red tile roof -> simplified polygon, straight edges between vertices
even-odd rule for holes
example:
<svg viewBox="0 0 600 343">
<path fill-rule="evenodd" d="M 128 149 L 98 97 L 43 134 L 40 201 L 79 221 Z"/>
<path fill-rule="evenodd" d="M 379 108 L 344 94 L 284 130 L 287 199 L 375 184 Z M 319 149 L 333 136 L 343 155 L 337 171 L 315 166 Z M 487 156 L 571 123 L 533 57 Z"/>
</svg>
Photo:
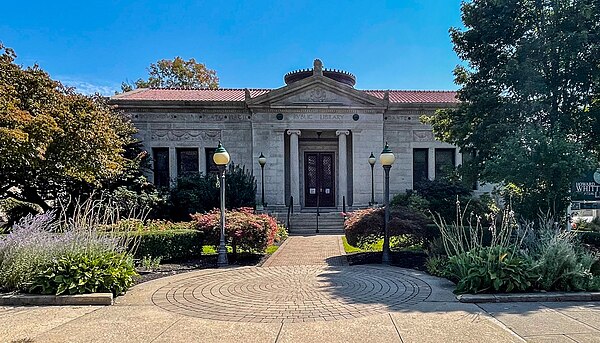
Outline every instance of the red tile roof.
<svg viewBox="0 0 600 343">
<path fill-rule="evenodd" d="M 145 88 L 143 89 L 137 89 L 133 91 L 113 96 L 113 99 L 120 100 L 151 100 L 174 101 L 245 101 L 245 90 L 243 89 L 180 89 L 176 88 L 170 89 L 163 89 Z M 248 89 L 252 98 L 270 92 L 272 89 Z"/>
<path fill-rule="evenodd" d="M 245 101 L 245 89 L 218 89 L 214 90 L 206 89 L 138 89 L 133 91 L 113 96 L 114 100 L 146 100 L 169 101 Z M 389 99 L 391 103 L 456 103 L 456 92 L 452 91 L 419 91 L 389 90 Z M 382 99 L 384 98 L 385 90 L 361 90 L 367 94 Z M 273 89 L 248 89 L 252 98 L 265 94 Z"/>
<path fill-rule="evenodd" d="M 395 90 L 389 90 L 389 99 L 391 103 L 456 103 L 457 101 L 455 91 L 429 91 Z M 381 99 L 383 99 L 385 94 L 385 90 L 363 90 L 363 92 Z"/>
</svg>

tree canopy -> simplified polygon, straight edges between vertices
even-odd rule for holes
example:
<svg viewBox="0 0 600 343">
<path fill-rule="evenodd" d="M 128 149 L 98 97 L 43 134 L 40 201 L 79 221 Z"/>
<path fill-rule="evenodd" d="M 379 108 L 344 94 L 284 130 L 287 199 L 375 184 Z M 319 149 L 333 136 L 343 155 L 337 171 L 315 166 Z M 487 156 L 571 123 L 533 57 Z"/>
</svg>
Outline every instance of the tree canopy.
<svg viewBox="0 0 600 343">
<path fill-rule="evenodd" d="M 217 89 L 219 85 L 219 80 L 215 70 L 207 68 L 204 64 L 197 62 L 192 58 L 187 61 L 178 56 L 171 60 L 163 59 L 151 64 L 148 69 L 148 79 L 139 79 L 132 84 L 125 82 L 122 83 L 122 91 L 129 91 L 135 88 L 171 88 L 175 87 L 188 88 L 200 88 Z"/>
<path fill-rule="evenodd" d="M 537 215 L 539 209 L 556 214 L 563 213 L 567 205 L 570 183 L 584 171 L 597 165 L 600 153 L 600 3 L 596 0 L 481 0 L 464 2 L 461 9 L 464 29 L 452 28 L 450 32 L 455 51 L 466 63 L 454 69 L 455 81 L 459 86 L 457 107 L 439 111 L 425 120 L 432 124 L 436 138 L 459 146 L 463 152 L 472 156 L 464 165 L 465 174 L 475 175 L 484 181 L 502 184 L 522 215 Z"/>
<path fill-rule="evenodd" d="M 125 147 L 134 142 L 132 135 L 135 131 L 130 122 L 110 107 L 102 97 L 81 95 L 51 79 L 48 74 L 37 66 L 23 68 L 14 62 L 16 56 L 13 50 L 0 45 L 0 198 L 11 198 L 37 204 L 46 210 L 52 206 L 47 202 L 86 186 L 96 186 L 107 180 L 119 177 L 133 162 L 124 156 Z"/>
</svg>

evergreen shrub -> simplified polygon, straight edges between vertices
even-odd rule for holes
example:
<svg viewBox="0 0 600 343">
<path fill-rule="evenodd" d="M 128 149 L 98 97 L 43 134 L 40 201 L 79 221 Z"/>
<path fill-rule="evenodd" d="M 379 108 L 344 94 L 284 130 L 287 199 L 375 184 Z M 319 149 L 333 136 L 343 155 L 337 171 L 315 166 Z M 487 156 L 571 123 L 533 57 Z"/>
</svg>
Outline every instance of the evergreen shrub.
<svg viewBox="0 0 600 343">
<path fill-rule="evenodd" d="M 176 186 L 170 191 L 171 213 L 172 220 L 183 221 L 189 220 L 190 214 L 201 213 L 205 213 L 215 208 L 220 208 L 220 190 L 218 186 L 218 179 L 216 174 L 211 173 L 206 175 L 201 173 L 197 175 L 179 178 Z M 226 186 L 225 191 L 226 193 L 225 202 L 227 209 L 231 209 L 245 207 L 255 207 L 256 203 L 256 181 L 252 173 L 244 168 L 232 163 L 228 167 L 225 180 Z"/>
</svg>

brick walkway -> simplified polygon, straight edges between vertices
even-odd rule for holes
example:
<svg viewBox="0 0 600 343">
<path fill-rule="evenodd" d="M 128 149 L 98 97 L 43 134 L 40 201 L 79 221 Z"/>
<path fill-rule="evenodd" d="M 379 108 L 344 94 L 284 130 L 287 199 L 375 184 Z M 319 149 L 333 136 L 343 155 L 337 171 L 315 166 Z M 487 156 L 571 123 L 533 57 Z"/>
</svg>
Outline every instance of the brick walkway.
<svg viewBox="0 0 600 343">
<path fill-rule="evenodd" d="M 343 246 L 342 240 L 340 235 L 319 235 L 315 236 L 290 236 L 282 245 L 263 265 L 263 267 L 288 266 L 315 265 L 343 266 L 348 265 Z"/>
<path fill-rule="evenodd" d="M 297 323 L 358 318 L 371 315 L 403 310 L 427 299 L 431 293 L 431 288 L 426 282 L 398 268 L 389 268 L 376 266 L 322 267 L 324 266 L 290 266 L 259 268 L 241 268 L 225 270 L 210 276 L 200 275 L 171 283 L 157 290 L 152 297 L 153 303 L 166 310 L 186 316 L 220 321 L 270 323 Z"/>
</svg>

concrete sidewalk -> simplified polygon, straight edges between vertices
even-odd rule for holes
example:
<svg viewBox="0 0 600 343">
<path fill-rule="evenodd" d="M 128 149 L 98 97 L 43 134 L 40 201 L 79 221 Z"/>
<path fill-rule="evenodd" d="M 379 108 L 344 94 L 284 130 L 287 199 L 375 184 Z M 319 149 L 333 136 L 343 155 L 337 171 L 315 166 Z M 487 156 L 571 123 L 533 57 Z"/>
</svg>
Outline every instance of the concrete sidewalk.
<svg viewBox="0 0 600 343">
<path fill-rule="evenodd" d="M 0 308 L 0 341 L 41 342 L 269 342 L 486 342 L 520 342 L 520 339 L 502 327 L 475 305 L 459 303 L 453 300 L 449 285 L 445 281 L 418 274 L 412 276 L 422 277 L 433 290 L 426 300 L 402 309 L 387 311 L 364 315 L 360 313 L 348 319 L 342 318 L 324 317 L 320 320 L 304 322 L 274 322 L 230 321 L 226 318 L 205 319 L 202 312 L 194 313 L 194 308 L 179 312 L 154 304 L 153 297 L 160 289 L 189 284 L 194 287 L 225 273 L 250 271 L 256 269 L 267 270 L 271 268 L 237 268 L 222 270 L 203 270 L 156 280 L 135 286 L 128 294 L 118 299 L 115 305 L 106 307 L 36 307 Z M 361 301 L 368 303 L 368 299 L 357 299 L 355 304 L 345 301 L 349 309 L 361 307 Z M 191 302 L 197 295 L 192 291 L 182 293 Z M 175 296 L 174 306 L 185 306 L 181 298 Z M 396 272 L 400 268 L 384 267 L 386 271 Z M 236 301 L 243 302 L 245 298 L 242 294 Z M 298 312 L 302 305 L 298 302 Z"/>
<path fill-rule="evenodd" d="M 598 305 L 580 308 L 572 304 L 554 310 L 551 304 L 543 304 L 553 312 L 540 308 L 508 308 L 459 303 L 452 293 L 453 286 L 449 281 L 412 270 L 380 265 L 346 266 L 340 236 L 312 236 L 308 237 L 291 237 L 263 267 L 249 267 L 200 270 L 155 280 L 135 286 L 112 306 L 102 307 L 0 307 L 0 342 L 310 342 L 522 342 L 524 337 L 535 342 L 547 342 L 553 338 L 573 339 L 583 342 L 595 342 Z M 547 336 L 536 335 L 535 328 Z M 571 321 L 564 318 L 568 316 L 579 319 Z M 506 328 L 510 326 L 517 334 Z M 484 309 L 493 313 L 493 318 Z"/>
</svg>

